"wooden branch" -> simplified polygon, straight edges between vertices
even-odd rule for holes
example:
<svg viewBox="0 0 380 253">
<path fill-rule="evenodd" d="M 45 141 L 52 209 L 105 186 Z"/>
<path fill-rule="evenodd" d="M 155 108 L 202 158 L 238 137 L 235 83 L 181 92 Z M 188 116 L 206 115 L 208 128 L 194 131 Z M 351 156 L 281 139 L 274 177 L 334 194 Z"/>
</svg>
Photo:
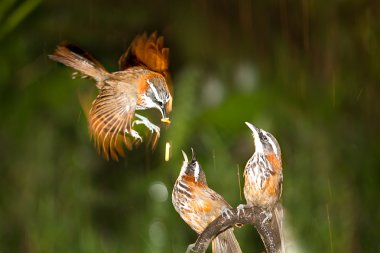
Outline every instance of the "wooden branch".
<svg viewBox="0 0 380 253">
<path fill-rule="evenodd" d="M 260 235 L 266 249 L 267 253 L 277 253 L 281 252 L 281 236 L 276 217 L 272 211 L 272 219 L 268 220 L 264 222 L 265 218 L 267 217 L 264 209 L 257 207 L 244 207 L 239 213 L 237 208 L 232 209 L 228 216 L 224 214 L 220 216 L 210 223 L 206 228 L 199 236 L 195 244 L 189 245 L 188 252 L 204 253 L 207 249 L 211 241 L 220 233 L 231 227 L 235 226 L 239 227 L 245 224 L 250 224 L 254 226 Z"/>
</svg>

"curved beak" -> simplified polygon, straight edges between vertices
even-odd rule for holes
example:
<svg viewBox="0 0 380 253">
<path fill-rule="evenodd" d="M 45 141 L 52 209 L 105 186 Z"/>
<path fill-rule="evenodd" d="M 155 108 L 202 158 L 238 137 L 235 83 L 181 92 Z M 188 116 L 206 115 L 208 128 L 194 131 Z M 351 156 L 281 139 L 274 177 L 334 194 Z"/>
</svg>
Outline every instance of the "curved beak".
<svg viewBox="0 0 380 253">
<path fill-rule="evenodd" d="M 255 148 L 255 152 L 263 152 L 263 145 L 260 140 L 259 135 L 259 134 L 261 130 L 250 123 L 249 122 L 245 122 L 245 123 L 251 130 L 253 134 Z"/>
<path fill-rule="evenodd" d="M 251 130 L 255 135 L 259 133 L 260 129 L 259 131 L 259 128 L 256 127 L 250 123 L 249 122 L 245 122 L 245 123 Z"/>
<path fill-rule="evenodd" d="M 166 111 L 166 107 L 164 104 L 161 108 L 160 106 L 159 109 L 162 115 L 161 121 L 165 123 L 170 124 L 171 122 L 169 118 L 167 116 Z"/>
<path fill-rule="evenodd" d="M 196 160 L 195 153 L 193 148 L 191 148 L 192 152 L 192 161 L 195 161 Z"/>
<path fill-rule="evenodd" d="M 183 158 L 184 156 L 184 160 L 187 164 L 188 160 L 188 159 L 186 154 L 182 149 Z"/>
</svg>

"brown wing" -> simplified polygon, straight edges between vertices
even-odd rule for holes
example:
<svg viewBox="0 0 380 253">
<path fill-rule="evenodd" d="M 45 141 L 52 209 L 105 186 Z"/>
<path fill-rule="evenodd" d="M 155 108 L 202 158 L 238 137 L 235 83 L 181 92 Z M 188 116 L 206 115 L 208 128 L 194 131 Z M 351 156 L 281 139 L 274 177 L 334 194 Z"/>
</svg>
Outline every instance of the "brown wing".
<svg viewBox="0 0 380 253">
<path fill-rule="evenodd" d="M 144 66 L 153 71 L 161 73 L 165 77 L 168 88 L 171 94 L 173 95 L 172 83 L 169 72 L 169 48 L 164 47 L 164 36 L 158 36 L 156 31 L 149 36 L 145 33 L 136 36 L 129 47 L 127 51 L 120 57 L 119 62 L 119 69 L 124 70 L 130 67 L 137 66 Z M 170 112 L 171 109 L 168 108 Z"/>
<path fill-rule="evenodd" d="M 231 208 L 231 207 L 227 201 L 218 193 L 216 192 L 212 189 L 208 187 L 205 187 L 202 194 L 203 195 L 202 198 L 205 203 L 207 203 L 213 207 L 211 208 L 213 209 L 209 210 L 212 214 L 212 215 L 219 216 L 222 212 L 222 208 Z M 213 219 L 209 221 L 210 223 Z"/>
<path fill-rule="evenodd" d="M 164 40 L 163 36 L 157 36 L 157 32 L 154 32 L 148 37 L 146 33 L 144 33 L 135 37 L 127 51 L 120 57 L 119 62 L 119 66 L 120 70 L 124 70 L 127 68 L 138 65 L 142 65 L 156 72 L 164 73 L 168 73 L 169 61 L 169 48 L 164 48 Z"/>
<path fill-rule="evenodd" d="M 93 103 L 89 117 L 89 127 L 90 133 L 99 151 L 108 161 L 110 157 L 115 160 L 118 160 L 118 156 L 124 156 L 124 146 L 131 150 L 133 142 L 131 138 L 125 134 L 130 134 L 131 126 L 131 120 L 134 114 L 136 102 L 132 96 L 128 96 L 124 91 L 124 93 L 120 90 L 105 83 L 105 86 L 101 89 L 99 94 Z"/>
<path fill-rule="evenodd" d="M 220 215 L 222 214 L 222 208 L 231 208 L 229 204 L 225 201 L 223 197 L 209 187 L 205 186 L 200 187 L 195 184 L 198 184 L 193 182 L 189 184 L 191 191 L 192 199 L 187 203 L 188 207 L 187 216 L 188 214 L 188 220 L 186 221 L 196 232 L 201 233 L 207 226 L 211 222 Z M 193 183 L 196 186 L 190 185 Z"/>
</svg>

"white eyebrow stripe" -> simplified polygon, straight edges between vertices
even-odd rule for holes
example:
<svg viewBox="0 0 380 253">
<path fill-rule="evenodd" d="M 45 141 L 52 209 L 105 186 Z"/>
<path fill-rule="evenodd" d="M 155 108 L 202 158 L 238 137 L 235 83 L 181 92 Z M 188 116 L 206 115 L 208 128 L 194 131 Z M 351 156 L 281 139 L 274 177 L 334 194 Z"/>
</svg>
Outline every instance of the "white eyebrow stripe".
<svg viewBox="0 0 380 253">
<path fill-rule="evenodd" d="M 154 84 L 148 79 L 147 78 L 147 82 L 152 90 L 154 94 L 154 95 L 158 101 L 163 102 L 161 98 L 159 96 L 157 90 L 154 86 Z"/>
<path fill-rule="evenodd" d="M 278 155 L 278 151 L 276 143 L 275 143 L 271 137 L 272 136 L 267 135 L 266 131 L 265 133 L 264 133 L 267 138 L 269 142 L 272 147 L 273 150 L 276 155 Z"/>
<path fill-rule="evenodd" d="M 198 162 L 195 163 L 194 174 L 195 182 L 197 182 L 199 177 L 200 169 Z"/>
</svg>

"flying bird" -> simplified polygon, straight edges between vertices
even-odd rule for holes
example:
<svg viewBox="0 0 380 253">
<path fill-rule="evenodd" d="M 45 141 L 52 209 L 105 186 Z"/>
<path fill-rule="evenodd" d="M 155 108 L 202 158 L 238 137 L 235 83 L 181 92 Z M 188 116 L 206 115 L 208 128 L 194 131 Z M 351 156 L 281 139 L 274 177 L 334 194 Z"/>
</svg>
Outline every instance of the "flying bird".
<svg viewBox="0 0 380 253">
<path fill-rule="evenodd" d="M 63 43 L 56 48 L 49 58 L 74 69 L 79 72 L 85 77 L 89 77 L 95 80 L 99 93 L 94 101 L 88 114 L 89 131 L 99 151 L 108 161 L 110 157 L 115 160 L 125 155 L 124 147 L 132 149 L 134 143 L 143 142 L 143 137 L 134 129 L 135 125 L 141 124 L 148 128 L 155 137 L 151 147 L 154 147 L 160 134 L 160 127 L 154 124 L 146 117 L 140 115 L 136 111 L 154 108 L 160 111 L 162 117 L 161 121 L 167 124 L 171 123 L 168 116 L 172 108 L 172 98 L 169 73 L 169 48 L 164 47 L 164 38 L 155 32 L 148 36 L 146 33 L 136 36 L 127 50 L 119 59 L 119 71 L 110 73 L 91 55 L 77 46 L 67 43 Z"/>
</svg>

